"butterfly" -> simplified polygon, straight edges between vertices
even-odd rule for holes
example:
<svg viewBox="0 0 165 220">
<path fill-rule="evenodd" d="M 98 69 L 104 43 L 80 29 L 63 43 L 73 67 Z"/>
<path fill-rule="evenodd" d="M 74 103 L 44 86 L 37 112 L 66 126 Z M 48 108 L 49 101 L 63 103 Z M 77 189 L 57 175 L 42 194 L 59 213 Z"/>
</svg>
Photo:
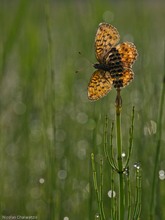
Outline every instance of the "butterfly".
<svg viewBox="0 0 165 220">
<path fill-rule="evenodd" d="M 112 88 L 120 89 L 128 85 L 134 78 L 134 74 L 132 70 L 132 66 L 136 59 L 138 54 L 136 48 L 134 44 L 130 42 L 124 42 L 117 45 L 120 39 L 120 36 L 116 28 L 110 24 L 106 23 L 100 23 L 95 37 L 95 48 L 96 58 L 99 62 L 93 65 L 96 70 L 91 77 L 90 81 L 88 85 L 88 98 L 93 101 L 95 101 L 107 95 Z"/>
</svg>

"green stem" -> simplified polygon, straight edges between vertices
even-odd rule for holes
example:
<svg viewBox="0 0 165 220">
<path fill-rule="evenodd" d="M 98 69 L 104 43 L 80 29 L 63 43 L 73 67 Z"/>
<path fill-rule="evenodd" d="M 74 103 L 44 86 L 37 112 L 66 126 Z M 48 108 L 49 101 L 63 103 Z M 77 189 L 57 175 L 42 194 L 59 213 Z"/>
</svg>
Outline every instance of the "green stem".
<svg viewBox="0 0 165 220">
<path fill-rule="evenodd" d="M 105 121 L 104 136 L 104 152 L 108 162 L 112 168 L 113 169 L 117 172 L 118 172 L 118 169 L 114 159 L 113 152 L 113 148 L 112 144 L 113 146 L 112 142 L 113 138 L 113 133 L 114 123 L 112 123 L 111 131 L 110 142 L 110 150 L 111 148 L 110 156 L 107 149 L 107 135 L 108 119 L 106 115 Z"/>
<path fill-rule="evenodd" d="M 101 158 L 100 163 L 100 182 L 101 180 L 100 187 L 100 196 L 101 210 L 101 215 L 103 219 L 104 220 L 105 220 L 105 216 L 103 202 L 103 161 Z"/>
<path fill-rule="evenodd" d="M 129 133 L 129 147 L 128 156 L 126 162 L 124 166 L 124 170 L 123 168 L 124 172 L 126 168 L 127 169 L 130 159 L 130 158 L 132 151 L 133 142 L 134 128 L 134 109 L 135 109 L 133 106 L 132 112 L 131 127 Z"/>
<path fill-rule="evenodd" d="M 128 182 L 127 184 L 128 186 L 128 220 L 131 220 L 131 210 L 132 212 L 131 207 L 131 192 L 130 179 L 129 174 L 128 176 L 128 180 L 127 178 Z"/>
<path fill-rule="evenodd" d="M 119 220 L 123 220 L 124 218 L 124 202 L 123 181 L 123 169 L 122 152 L 122 148 L 121 131 L 121 110 L 122 102 L 120 94 L 120 90 L 118 88 L 117 92 L 116 103 L 116 129 L 117 139 L 116 137 L 117 144 L 118 163 L 119 182 Z"/>
<path fill-rule="evenodd" d="M 135 201 L 135 205 L 133 214 L 132 219 L 135 220 L 139 219 L 140 218 L 141 210 L 141 180 L 142 182 L 141 177 L 141 169 L 139 165 L 137 165 L 136 168 L 136 190 Z"/>
<path fill-rule="evenodd" d="M 99 214 L 99 219 L 102 220 L 104 219 L 102 215 L 102 203 L 100 197 L 100 193 L 98 185 L 97 175 L 96 171 L 95 164 L 94 154 L 92 152 L 91 157 L 92 166 L 93 178 L 94 188 L 95 190 L 98 204 Z"/>
</svg>

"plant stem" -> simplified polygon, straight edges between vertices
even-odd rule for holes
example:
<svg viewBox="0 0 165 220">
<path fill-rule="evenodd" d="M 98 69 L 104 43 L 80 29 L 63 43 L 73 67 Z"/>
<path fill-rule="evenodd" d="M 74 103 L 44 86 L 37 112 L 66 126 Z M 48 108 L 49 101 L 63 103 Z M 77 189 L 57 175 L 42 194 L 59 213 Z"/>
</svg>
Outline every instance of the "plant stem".
<svg viewBox="0 0 165 220">
<path fill-rule="evenodd" d="M 117 146 L 118 164 L 119 182 L 119 220 L 123 220 L 124 218 L 124 199 L 123 194 L 124 196 L 123 187 L 123 170 L 122 153 L 122 148 L 121 131 L 121 114 L 122 100 L 120 94 L 120 89 L 117 89 L 116 106 L 116 130 L 117 138 L 116 136 Z"/>
<path fill-rule="evenodd" d="M 113 137 L 113 133 L 114 123 L 112 123 L 111 129 L 110 144 L 110 150 L 111 148 L 110 156 L 109 156 L 107 148 L 107 132 L 108 120 L 107 115 L 105 121 L 104 136 L 104 152 L 108 162 L 113 169 L 114 170 L 118 172 L 118 169 L 114 159 L 113 148 L 112 143 Z"/>
<path fill-rule="evenodd" d="M 94 154 L 92 152 L 91 157 L 92 166 L 93 178 L 94 188 L 95 190 L 98 204 L 99 214 L 99 219 L 102 220 L 106 218 L 103 218 L 102 213 L 103 215 L 102 208 L 102 202 L 100 197 L 100 193 L 98 185 L 97 175 L 96 171 L 95 164 Z"/>
</svg>

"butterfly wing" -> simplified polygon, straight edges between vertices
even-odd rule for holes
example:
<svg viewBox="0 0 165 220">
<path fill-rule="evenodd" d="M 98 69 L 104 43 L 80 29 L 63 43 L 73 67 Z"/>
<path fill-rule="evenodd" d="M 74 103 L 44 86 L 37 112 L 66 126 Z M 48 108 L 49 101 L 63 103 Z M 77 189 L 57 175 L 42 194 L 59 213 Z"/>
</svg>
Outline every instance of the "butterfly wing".
<svg viewBox="0 0 165 220">
<path fill-rule="evenodd" d="M 93 74 L 88 85 L 88 99 L 95 101 L 105 96 L 112 88 L 113 81 L 111 77 L 110 73 L 102 70 L 96 70 Z"/>
<path fill-rule="evenodd" d="M 126 42 L 122 43 L 116 46 L 116 48 L 121 58 L 121 61 L 123 65 L 123 67 L 127 68 L 131 68 L 134 62 L 136 61 L 138 54 L 137 50 L 134 44 L 130 42 Z"/>
<path fill-rule="evenodd" d="M 108 53 L 111 49 L 113 47 L 119 42 L 120 36 L 116 28 L 109 24 L 105 23 L 100 23 L 95 37 L 95 51 L 97 60 L 101 63 L 104 63 L 108 54 Z"/>
<path fill-rule="evenodd" d="M 132 81 L 134 77 L 134 73 L 133 73 L 132 69 L 124 69 L 124 71 L 120 74 L 119 75 L 119 76 L 113 79 L 113 86 L 116 88 L 122 88 L 126 86 Z"/>
<path fill-rule="evenodd" d="M 106 59 L 106 62 L 107 64 L 110 68 L 110 73 L 113 80 L 113 84 L 115 88 L 120 88 L 124 87 L 130 83 L 133 80 L 134 74 L 131 68 L 136 59 L 138 54 L 136 48 L 134 44 L 129 42 L 124 42 L 111 49 Z"/>
</svg>

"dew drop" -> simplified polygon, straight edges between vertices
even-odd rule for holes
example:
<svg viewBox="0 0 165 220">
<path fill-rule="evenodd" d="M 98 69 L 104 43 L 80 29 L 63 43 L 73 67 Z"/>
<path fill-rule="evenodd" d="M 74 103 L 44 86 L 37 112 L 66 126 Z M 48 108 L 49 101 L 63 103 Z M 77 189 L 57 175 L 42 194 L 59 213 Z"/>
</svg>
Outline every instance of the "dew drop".
<svg viewBox="0 0 165 220">
<path fill-rule="evenodd" d="M 134 165 L 135 169 L 137 166 L 136 162 Z"/>
<path fill-rule="evenodd" d="M 108 193 L 108 197 L 111 198 L 115 198 L 116 196 L 116 192 L 112 190 L 109 190 Z"/>
<path fill-rule="evenodd" d="M 140 165 L 137 165 L 137 169 L 140 169 Z"/>
<path fill-rule="evenodd" d="M 129 174 L 129 167 L 128 167 L 124 170 L 124 173 L 127 177 Z"/>
<path fill-rule="evenodd" d="M 95 214 L 95 219 L 98 220 L 100 219 L 100 217 L 98 213 Z"/>
<path fill-rule="evenodd" d="M 135 168 L 139 170 L 140 168 L 140 163 L 138 162 L 137 161 L 134 165 Z"/>
</svg>

